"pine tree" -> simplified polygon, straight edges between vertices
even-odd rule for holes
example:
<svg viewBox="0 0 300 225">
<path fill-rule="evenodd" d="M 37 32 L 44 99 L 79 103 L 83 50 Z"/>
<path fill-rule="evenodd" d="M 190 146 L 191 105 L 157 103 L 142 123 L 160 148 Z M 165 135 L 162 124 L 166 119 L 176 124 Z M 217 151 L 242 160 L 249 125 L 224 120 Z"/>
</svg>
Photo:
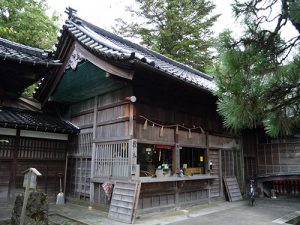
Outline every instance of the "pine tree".
<svg viewBox="0 0 300 225">
<path fill-rule="evenodd" d="M 218 105 L 218 111 L 224 118 L 224 123 L 226 127 L 236 130 L 247 128 L 263 127 L 269 136 L 287 135 L 292 133 L 294 129 L 300 126 L 300 56 L 299 52 L 300 36 L 300 0 L 248 0 L 242 3 L 236 0 L 233 8 L 237 18 L 242 18 L 242 21 L 245 26 L 245 32 L 243 36 L 236 41 L 228 31 L 220 35 L 219 50 L 220 55 L 219 64 L 215 72 L 217 76 L 217 83 L 219 88 L 216 93 L 219 98 Z M 288 22 L 292 23 L 295 29 L 295 35 L 284 39 L 282 36 L 284 28 Z"/>
<path fill-rule="evenodd" d="M 136 22 L 127 22 L 121 19 L 117 20 L 117 24 L 114 28 L 115 32 L 126 37 L 134 37 L 139 39 L 143 45 L 166 56 L 199 70 L 204 71 L 207 66 L 211 64 L 213 40 L 211 28 L 219 15 L 212 15 L 212 10 L 216 7 L 210 0 L 135 0 L 138 5 L 138 9 L 128 8 L 128 11 L 137 17 Z"/>
</svg>

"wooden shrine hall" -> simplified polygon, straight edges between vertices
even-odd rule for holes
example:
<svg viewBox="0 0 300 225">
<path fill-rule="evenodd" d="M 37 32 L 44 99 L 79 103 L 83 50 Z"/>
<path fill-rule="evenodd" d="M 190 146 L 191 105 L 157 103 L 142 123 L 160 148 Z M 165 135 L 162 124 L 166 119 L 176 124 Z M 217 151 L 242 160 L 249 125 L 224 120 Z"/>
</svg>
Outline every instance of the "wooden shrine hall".
<svg viewBox="0 0 300 225">
<path fill-rule="evenodd" d="M 68 160 L 67 194 L 70 199 L 74 198 L 90 201 L 90 204 L 101 204 L 110 207 L 111 218 L 119 216 L 129 221 L 134 209 L 139 213 L 143 213 L 199 203 L 224 196 L 222 177 L 235 175 L 242 184 L 242 162 L 239 139 L 222 128 L 222 121 L 216 110 L 216 98 L 212 93 L 216 87 L 212 77 L 184 65 L 102 29 L 76 16 L 76 10 L 68 9 L 69 18 L 64 24 L 54 57 L 62 62 L 62 67 L 45 77 L 35 96 L 47 109 L 61 104 L 61 115 L 81 129 L 77 139 L 77 147 L 70 149 Z M 103 184 L 113 183 L 115 190 L 111 202 L 104 192 Z M 129 198 L 128 206 L 122 208 L 122 198 Z M 138 198 L 138 206 L 131 202 L 133 198 Z"/>
</svg>

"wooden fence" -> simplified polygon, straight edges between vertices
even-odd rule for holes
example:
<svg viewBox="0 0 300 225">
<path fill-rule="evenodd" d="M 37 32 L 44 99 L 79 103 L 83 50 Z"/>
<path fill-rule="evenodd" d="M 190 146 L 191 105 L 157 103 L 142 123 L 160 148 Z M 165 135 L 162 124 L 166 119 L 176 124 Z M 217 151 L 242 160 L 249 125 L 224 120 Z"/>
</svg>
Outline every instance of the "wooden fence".
<svg viewBox="0 0 300 225">
<path fill-rule="evenodd" d="M 95 154 L 93 158 L 94 160 L 94 171 L 93 178 L 102 177 L 128 177 L 129 171 L 129 153 L 128 155 L 129 147 L 128 149 L 129 143 L 127 142 L 121 142 L 117 143 L 106 143 L 96 144 Z"/>
</svg>

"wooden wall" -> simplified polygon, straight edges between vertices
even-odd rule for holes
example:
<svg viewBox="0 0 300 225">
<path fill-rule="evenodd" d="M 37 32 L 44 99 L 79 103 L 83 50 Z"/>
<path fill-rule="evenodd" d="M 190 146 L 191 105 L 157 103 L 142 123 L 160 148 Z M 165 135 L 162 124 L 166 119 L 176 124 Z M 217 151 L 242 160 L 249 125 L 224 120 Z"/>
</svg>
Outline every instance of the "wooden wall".
<svg viewBox="0 0 300 225">
<path fill-rule="evenodd" d="M 255 176 L 260 177 L 282 175 L 292 175 L 300 173 L 300 139 L 296 137 L 288 137 L 280 139 L 273 139 L 264 135 L 261 131 L 257 130 L 253 130 L 243 134 L 244 149 L 246 172 L 246 176 L 250 176 L 254 173 Z"/>
<path fill-rule="evenodd" d="M 124 100 L 126 96 L 130 96 L 130 89 L 126 88 L 111 93 L 99 96 L 80 102 L 73 104 L 70 108 L 71 122 L 78 126 L 81 130 L 80 134 L 81 133 L 92 133 L 93 139 L 97 142 L 109 141 L 115 139 L 120 139 L 129 138 L 129 128 L 130 106 L 130 102 L 125 100 Z"/>
<path fill-rule="evenodd" d="M 23 171 L 31 167 L 35 168 L 42 173 L 42 177 L 38 177 L 37 185 L 37 189 L 47 193 L 49 197 L 54 198 L 59 191 L 59 178 L 57 174 L 60 173 L 64 174 L 66 154 L 68 146 L 68 142 L 55 140 L 35 138 L 8 136 L 1 135 L 0 139 L 4 140 L 8 140 L 8 142 L 0 142 L 0 201 L 14 201 L 15 195 L 23 191 L 23 182 L 24 176 Z"/>
<path fill-rule="evenodd" d="M 126 172 L 126 178 L 128 175 L 129 168 L 128 163 L 128 153 L 121 159 L 114 158 L 114 154 L 123 154 L 123 146 L 125 143 L 128 152 L 128 143 L 129 139 L 133 137 L 133 122 L 133 109 L 130 101 L 124 100 L 126 96 L 131 96 L 131 88 L 125 88 L 110 93 L 94 97 L 71 105 L 69 114 L 72 122 L 80 128 L 80 133 L 74 141 L 76 144 L 69 154 L 68 173 L 68 184 L 67 182 L 68 192 L 70 197 L 89 199 L 90 195 L 90 179 L 94 178 L 115 176 L 117 177 Z M 99 194 L 97 188 L 96 184 L 93 191 L 95 193 L 93 201 L 99 202 L 103 193 Z M 125 165 L 127 170 L 112 170 L 112 165 L 120 167 Z M 92 155 L 94 147 L 96 160 L 92 166 Z M 95 167 L 94 174 L 92 174 L 92 167 Z M 121 144 L 119 140 L 124 140 Z M 120 146 L 115 143 L 119 142 Z"/>
<path fill-rule="evenodd" d="M 92 182 L 93 201 L 100 201 L 102 194 L 97 188 L 99 183 L 111 176 L 116 179 L 121 175 L 114 176 L 110 167 L 124 164 L 125 168 L 134 163 L 132 161 L 129 140 L 136 139 L 138 143 L 159 144 L 207 149 L 207 158 L 212 160 L 214 165 L 211 174 L 219 177 L 212 182 L 211 195 L 216 197 L 221 195 L 222 185 L 220 171 L 221 173 L 220 149 L 229 149 L 239 145 L 233 137 L 224 137 L 221 119 L 216 112 L 215 98 L 210 93 L 188 88 L 171 82 L 161 83 L 157 81 L 139 80 L 139 74 L 133 84 L 133 88 L 128 87 L 73 104 L 70 108 L 71 122 L 80 127 L 81 131 L 78 137 L 78 148 L 74 149 L 70 157 L 73 167 L 80 167 L 80 163 L 93 158 L 91 168 L 92 174 L 84 172 L 85 176 L 97 182 Z M 78 170 L 70 168 L 69 187 L 74 196 L 80 196 L 77 186 L 82 190 L 87 190 L 88 186 L 86 180 Z M 128 143 L 128 158 L 122 161 L 116 161 L 113 152 L 117 152 L 119 143 Z M 205 197 L 208 193 L 199 193 L 191 191 L 189 193 L 183 192 L 178 196 L 183 202 L 188 203 L 191 196 L 201 196 L 194 199 L 199 200 Z M 171 193 L 165 196 L 161 195 L 157 198 L 168 205 L 174 200 Z M 182 127 L 176 133 L 176 127 L 167 127 L 176 124 L 191 128 L 201 126 L 201 128 L 188 130 Z M 136 95 L 138 101 L 134 103 L 124 100 L 126 96 Z M 147 203 L 148 197 L 143 193 L 144 199 L 142 204 L 153 207 L 152 203 Z M 147 129 L 144 129 L 145 118 L 149 120 Z M 165 126 L 162 135 L 161 126 Z M 156 198 L 152 196 L 154 204 Z"/>
<path fill-rule="evenodd" d="M 208 203 L 209 199 L 208 180 L 195 180 L 193 181 L 176 181 L 172 182 L 150 183 L 143 183 L 141 187 L 139 203 L 138 208 L 139 213 L 145 213 L 150 212 L 157 211 L 157 209 L 164 210 L 172 208 L 177 207 L 194 204 L 204 203 Z"/>
<path fill-rule="evenodd" d="M 271 175 L 278 174 L 285 175 L 300 174 L 300 142 L 298 143 L 258 143 L 257 156 L 258 174 L 259 176 L 266 175 Z"/>
</svg>

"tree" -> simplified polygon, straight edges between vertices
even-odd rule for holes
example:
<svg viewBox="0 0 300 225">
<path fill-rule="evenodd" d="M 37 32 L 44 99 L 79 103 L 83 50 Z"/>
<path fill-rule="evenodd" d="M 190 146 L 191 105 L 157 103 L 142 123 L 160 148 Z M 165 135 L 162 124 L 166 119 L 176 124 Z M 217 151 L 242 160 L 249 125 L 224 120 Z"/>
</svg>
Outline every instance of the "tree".
<svg viewBox="0 0 300 225">
<path fill-rule="evenodd" d="M 219 15 L 211 15 L 215 6 L 210 0 L 135 0 L 138 5 L 138 9 L 128 8 L 126 9 L 138 18 L 133 22 L 128 23 L 122 19 L 117 19 L 117 24 L 114 29 L 115 32 L 126 37 L 134 37 L 139 39 L 143 45 L 166 56 L 195 68 L 203 71 L 207 65 L 211 63 L 213 41 L 211 27 L 217 19 Z"/>
<path fill-rule="evenodd" d="M 59 18 L 55 14 L 51 18 L 46 15 L 47 5 L 45 0 L 0 0 L 0 37 L 4 38 L 23 44 L 35 47 L 46 49 L 50 49 L 56 41 L 58 30 L 57 22 Z"/>
<path fill-rule="evenodd" d="M 298 47 L 300 42 L 300 0 L 248 0 L 241 3 L 237 0 L 233 6 L 233 10 L 237 18 L 241 18 L 245 28 L 245 32 L 243 36 L 236 41 L 228 30 L 220 35 L 220 40 L 218 48 L 219 52 L 219 63 L 215 70 L 218 89 L 216 93 L 219 98 L 218 103 L 218 111 L 224 118 L 224 122 L 225 126 L 234 130 L 238 130 L 246 128 L 254 128 L 258 126 L 264 127 L 266 133 L 271 136 L 286 135 L 291 134 L 294 128 L 299 127 L 300 123 L 300 56 Z M 291 28 L 283 39 L 284 29 L 290 22 L 295 29 L 295 35 L 291 36 Z"/>
</svg>

